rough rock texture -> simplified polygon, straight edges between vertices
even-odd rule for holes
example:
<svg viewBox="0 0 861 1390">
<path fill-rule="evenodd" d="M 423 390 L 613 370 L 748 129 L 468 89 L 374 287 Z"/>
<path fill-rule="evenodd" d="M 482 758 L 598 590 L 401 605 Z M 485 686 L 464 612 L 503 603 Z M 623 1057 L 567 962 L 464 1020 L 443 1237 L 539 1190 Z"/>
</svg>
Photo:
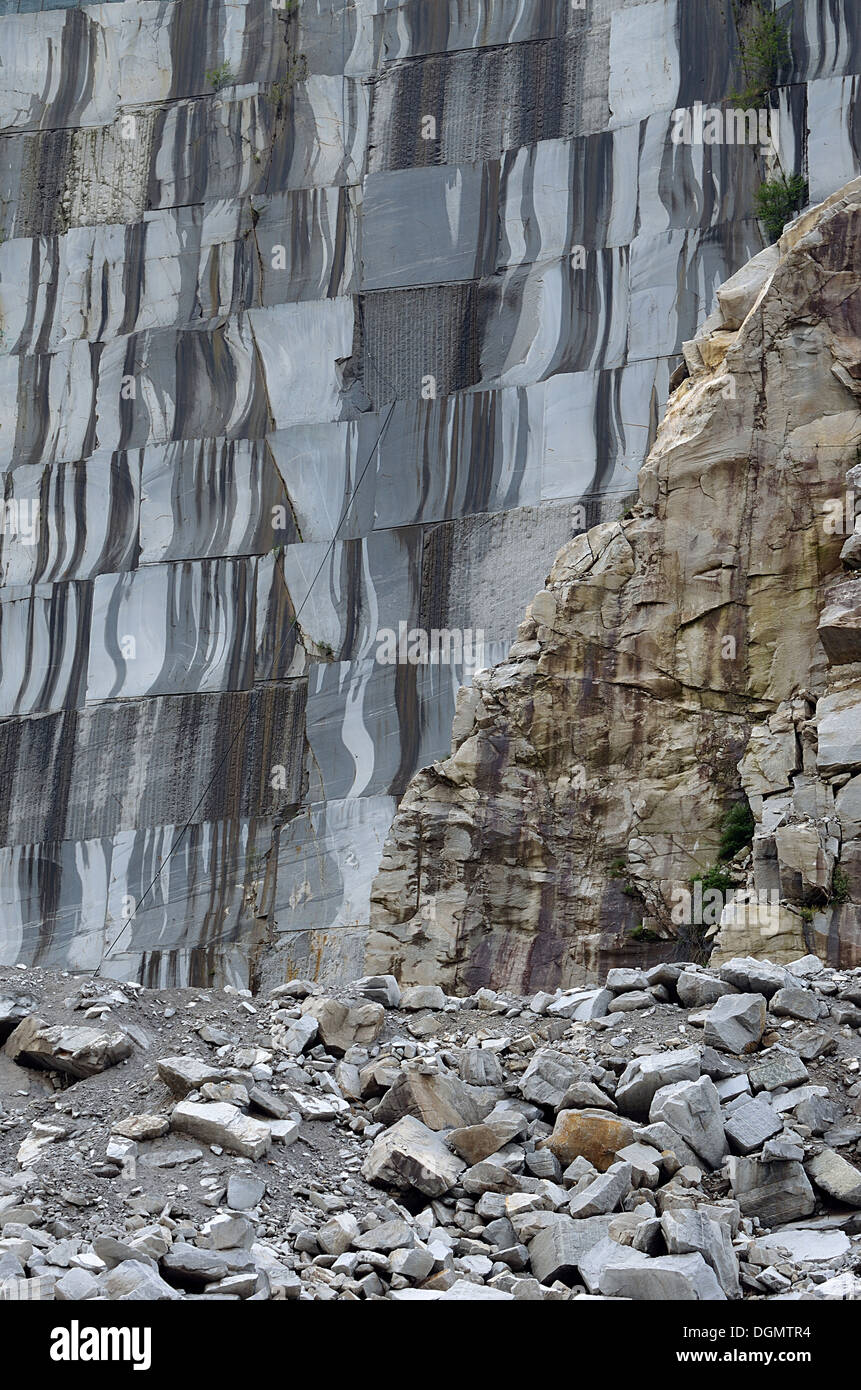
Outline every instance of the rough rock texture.
<svg viewBox="0 0 861 1390">
<path fill-rule="evenodd" d="M 861 181 L 855 181 L 786 228 L 776 253 L 750 268 L 742 324 L 729 330 L 719 308 L 686 352 L 690 375 L 674 394 L 639 482 L 639 500 L 626 520 L 599 525 L 563 548 L 521 627 L 508 662 L 478 677 L 461 699 L 452 756 L 419 773 L 402 800 L 375 884 L 367 960 L 371 969 L 473 989 L 492 981 L 520 989 L 582 982 L 602 968 L 643 956 L 642 936 L 667 953 L 707 932 L 691 916 L 691 877 L 717 861 L 724 817 L 746 792 L 756 821 L 752 854 L 730 864 L 730 883 L 753 893 L 754 902 L 725 904 L 714 961 L 757 954 L 777 962 L 811 952 L 848 966 L 861 958 L 861 819 L 853 785 L 861 771 L 861 664 L 847 663 L 822 646 L 819 628 L 833 585 L 861 584 L 844 571 L 841 550 L 854 525 L 855 458 L 861 445 Z M 851 514 L 834 535 L 833 511 L 851 504 Z M 713 981 L 707 1002 L 729 987 Z"/>
<path fill-rule="evenodd" d="M 724 0 L 591 0 L 586 12 L 562 0 L 232 0 L 67 5 L 49 0 L 1 0 L 3 192 L 0 201 L 0 466 L 5 504 L 28 524 L 40 501 L 32 542 L 6 526 L 0 536 L 0 959 L 95 969 L 156 983 L 358 973 L 371 884 L 396 804 L 416 769 L 447 753 L 457 687 L 473 663 L 499 661 L 560 546 L 588 525 L 621 515 L 651 441 L 681 349 L 713 307 L 715 287 L 763 246 L 752 203 L 761 161 L 738 145 L 679 150 L 672 142 L 673 108 L 724 99 L 738 76 L 738 50 Z M 858 172 L 853 116 L 861 40 L 853 12 L 831 0 L 807 0 L 793 19 L 792 52 L 778 95 L 782 150 L 808 154 L 812 197 L 822 197 Z M 485 636 L 442 666 L 379 663 L 377 633 L 400 625 Z M 851 604 L 839 593 L 826 631 L 835 650 L 851 645 Z M 726 313 L 738 317 L 745 293 L 724 291 Z"/>
<path fill-rule="evenodd" d="M 801 959 L 788 972 L 822 1007 L 813 1045 L 809 1023 L 770 1012 L 757 1051 L 718 1052 L 704 1041 L 703 1015 L 650 973 L 633 984 L 653 992 L 648 1009 L 582 1020 L 553 1017 L 548 1004 L 565 995 L 522 997 L 485 989 L 467 997 L 436 995 L 437 1008 L 424 1014 L 363 978 L 324 1000 L 345 1009 L 365 1003 L 368 987 L 386 995 L 376 1036 L 346 1049 L 311 1039 L 298 1055 L 285 1044 L 310 986 L 297 980 L 265 994 L 234 990 L 158 990 L 37 970 L 0 970 L 0 992 L 18 1006 L 25 1000 L 59 1032 L 72 1032 L 81 1014 L 136 1040 L 125 1062 L 79 1079 L 0 1056 L 0 1300 L 291 1299 L 322 1301 L 634 1298 L 639 1299 L 857 1299 L 861 1293 L 861 1026 L 843 1021 L 843 1001 L 861 992 L 861 972 L 835 971 Z M 632 992 L 632 979 L 613 974 L 604 993 L 621 998 Z M 600 1104 L 574 1111 L 568 1097 L 586 1085 Z M 812 1113 L 814 1104 L 829 1108 L 824 1125 Z M 739 959 L 729 969 L 738 976 L 750 965 Z"/>
</svg>

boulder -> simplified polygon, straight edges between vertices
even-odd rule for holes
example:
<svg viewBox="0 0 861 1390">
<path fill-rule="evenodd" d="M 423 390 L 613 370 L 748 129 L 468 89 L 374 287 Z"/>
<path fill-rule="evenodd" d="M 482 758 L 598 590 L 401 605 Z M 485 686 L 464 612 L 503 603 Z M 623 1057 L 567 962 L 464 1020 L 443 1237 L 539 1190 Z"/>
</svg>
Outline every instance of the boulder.
<svg viewBox="0 0 861 1390">
<path fill-rule="evenodd" d="M 783 1130 L 783 1121 L 770 1105 L 761 1100 L 752 1099 L 734 1110 L 725 1127 L 726 1136 L 735 1152 L 742 1154 L 749 1154 L 762 1147 L 765 1142 Z"/>
<path fill-rule="evenodd" d="M 409 1066 L 383 1097 L 374 1113 L 376 1120 L 387 1126 L 406 1115 L 412 1115 L 433 1130 L 452 1128 L 461 1129 L 479 1124 L 493 1108 L 495 1098 L 486 1088 L 471 1088 L 451 1072 L 441 1070 L 427 1073 L 414 1066 Z"/>
<path fill-rule="evenodd" d="M 299 1018 L 289 1021 L 276 1032 L 273 1028 L 273 1037 L 279 1049 L 293 1056 L 298 1056 L 316 1040 L 318 1032 L 318 1024 L 316 1019 L 310 1015 L 303 1015 Z"/>
<path fill-rule="evenodd" d="M 611 1014 L 631 1012 L 655 1006 L 655 997 L 647 991 L 631 991 L 621 993 L 615 997 L 609 1006 L 608 1012 Z"/>
<path fill-rule="evenodd" d="M 841 1258 L 851 1251 L 851 1242 L 845 1232 L 837 1230 L 794 1229 L 781 1231 L 757 1238 L 756 1249 L 770 1255 L 775 1263 L 789 1262 L 797 1264 L 826 1262 Z"/>
<path fill-rule="evenodd" d="M 100 1286 L 107 1299 L 114 1301 L 175 1301 L 182 1297 L 181 1293 L 166 1282 L 151 1265 L 127 1259 L 100 1277 Z"/>
<path fill-rule="evenodd" d="M 703 973 L 687 970 L 678 977 L 676 987 L 679 1003 L 686 1008 L 701 1008 L 712 1004 L 721 997 L 735 992 L 732 986 L 724 981 Z"/>
<path fill-rule="evenodd" d="M 613 1213 L 631 1189 L 632 1183 L 632 1166 L 624 1161 L 616 1161 L 608 1170 L 571 1197 L 569 1204 L 570 1215 L 574 1218 L 586 1218 Z"/>
<path fill-rule="evenodd" d="M 569 1087 L 576 1082 L 589 1079 L 589 1074 L 584 1064 L 578 1060 L 551 1048 L 540 1048 L 533 1056 L 519 1083 L 520 1092 L 524 1098 L 538 1105 L 554 1109 L 559 1108 Z"/>
<path fill-rule="evenodd" d="M 625 1252 L 625 1260 L 610 1255 L 600 1275 L 599 1287 L 602 1294 L 630 1299 L 636 1301 L 724 1301 L 726 1296 L 713 1270 L 700 1253 L 664 1256 L 652 1258 L 632 1250 Z"/>
<path fill-rule="evenodd" d="M 783 966 L 749 957 L 737 957 L 723 963 L 719 968 L 719 977 L 745 994 L 758 994 L 768 999 L 787 983 L 788 976 L 786 970 Z"/>
<path fill-rule="evenodd" d="M 685 1141 L 670 1125 L 661 1121 L 654 1124 L 640 1127 L 635 1132 L 636 1141 L 650 1145 L 659 1150 L 660 1154 L 673 1154 L 679 1166 L 691 1166 L 702 1170 L 705 1166 L 703 1161 Z"/>
<path fill-rule="evenodd" d="M 742 1215 L 757 1218 L 766 1226 L 777 1226 L 809 1216 L 812 1212 L 815 1204 L 813 1192 L 801 1163 L 796 1161 L 763 1161 L 755 1157 L 736 1157 L 730 1159 L 729 1169 L 732 1192 L 739 1205 Z"/>
<path fill-rule="evenodd" d="M 782 1048 L 775 1048 L 764 1054 L 750 1070 L 747 1076 L 753 1091 L 765 1090 L 772 1091 L 784 1087 L 791 1087 L 809 1080 L 809 1073 L 805 1064 L 796 1053 Z"/>
<path fill-rule="evenodd" d="M 605 988 L 566 991 L 558 998 L 547 1004 L 545 1012 L 548 1016 L 586 1022 L 605 1017 L 613 998 L 612 992 Z"/>
<path fill-rule="evenodd" d="M 711 1168 L 719 1167 L 726 1152 L 726 1145 L 720 1100 L 713 1082 L 708 1076 L 695 1081 L 683 1081 L 663 1088 L 657 1092 L 650 1107 L 649 1117 L 652 1122 L 663 1121 L 670 1125 Z"/>
<path fill-rule="evenodd" d="M 788 1017 L 813 1022 L 820 1017 L 820 1001 L 817 995 L 811 990 L 800 987 L 784 987 L 775 993 L 770 1002 L 770 1009 L 775 1015 Z"/>
<path fill-rule="evenodd" d="M 224 1068 L 193 1056 L 176 1056 L 161 1059 L 156 1062 L 158 1073 L 162 1080 L 175 1095 L 183 1096 L 207 1083 L 224 1080 Z"/>
<path fill-rule="evenodd" d="M 259 1205 L 265 1195 L 266 1187 L 264 1180 L 250 1174 L 231 1174 L 228 1181 L 227 1198 L 228 1207 L 233 1210 L 243 1211 L 251 1209 Z"/>
<path fill-rule="evenodd" d="M 494 1116 L 481 1124 L 452 1130 L 447 1136 L 448 1145 L 468 1164 L 473 1165 L 496 1153 L 505 1145 L 525 1132 L 526 1126 L 525 1118 L 514 1111 Z M 440 1127 L 429 1125 L 433 1130 Z"/>
<path fill-rule="evenodd" d="M 371 1002 L 351 1005 L 330 997 L 318 997 L 312 996 L 304 1001 L 301 1014 L 316 1019 L 320 1039 L 327 1048 L 343 1054 L 353 1045 L 366 1046 L 376 1040 L 382 1030 L 385 1020 L 385 1010 L 380 1004 Z"/>
<path fill-rule="evenodd" d="M 170 1127 L 168 1117 L 156 1114 L 139 1114 L 129 1116 L 114 1123 L 112 1127 L 112 1132 L 126 1138 L 137 1141 L 153 1140 L 167 1133 Z"/>
<path fill-rule="evenodd" d="M 579 1156 L 585 1157 L 599 1172 L 606 1172 L 616 1160 L 617 1151 L 634 1141 L 634 1130 L 629 1122 L 600 1110 L 562 1110 L 557 1114 L 553 1133 L 541 1142 L 541 1147 L 547 1146 L 562 1164 L 566 1166 Z"/>
<path fill-rule="evenodd" d="M 406 1115 L 375 1139 L 362 1167 L 362 1173 L 366 1180 L 377 1185 L 389 1185 L 402 1190 L 414 1189 L 430 1197 L 441 1196 L 453 1187 L 466 1165 L 446 1145 L 436 1133 L 416 1118 Z"/>
<path fill-rule="evenodd" d="M 644 971 L 638 969 L 616 968 L 609 971 L 606 980 L 606 987 L 615 993 L 619 993 L 631 991 L 647 991 L 649 987 L 649 981 Z"/>
<path fill-rule="evenodd" d="M 566 1092 L 560 1104 L 560 1109 L 605 1108 L 614 1111 L 618 1108 L 615 1103 L 600 1087 L 589 1081 L 582 1080 L 574 1083 Z"/>
<path fill-rule="evenodd" d="M 696 1046 L 636 1058 L 627 1065 L 619 1080 L 615 1094 L 616 1105 L 623 1113 L 635 1116 L 647 1116 L 652 1101 L 657 1091 L 668 1085 L 685 1080 L 696 1080 L 700 1074 L 700 1051 Z"/>
<path fill-rule="evenodd" d="M 699 1253 L 714 1272 L 725 1295 L 730 1299 L 739 1295 L 739 1267 L 730 1232 L 724 1222 L 715 1220 L 702 1210 L 677 1208 L 665 1211 L 661 1218 L 661 1226 L 668 1253 L 672 1255 Z"/>
<path fill-rule="evenodd" d="M 184 1100 L 174 1107 L 170 1122 L 172 1131 L 189 1134 L 205 1143 L 218 1145 L 230 1152 L 253 1159 L 261 1158 L 271 1147 L 271 1138 L 269 1125 L 244 1114 L 234 1106 L 224 1103 L 198 1103 Z"/>
<path fill-rule="evenodd" d="M 59 1072 L 77 1080 L 95 1075 L 130 1057 L 133 1049 L 129 1038 L 120 1031 L 109 1032 L 101 1028 L 76 1025 L 49 1026 L 46 1021 L 34 1015 L 29 1015 L 14 1028 L 4 1045 L 3 1052 L 19 1065 Z"/>
<path fill-rule="evenodd" d="M 355 988 L 367 999 L 388 1008 L 398 1008 L 401 1002 L 401 990 L 395 977 L 389 974 L 364 977 L 356 982 Z"/>
<path fill-rule="evenodd" d="M 447 1002 L 447 996 L 439 985 L 413 985 L 404 989 L 401 994 L 399 1007 L 404 1010 L 415 1011 L 427 1009 L 436 1010 L 443 1010 Z"/>
<path fill-rule="evenodd" d="M 706 1015 L 703 1038 L 704 1043 L 719 1050 L 735 1054 L 750 1052 L 758 1047 L 765 1028 L 767 1013 L 766 1001 L 763 995 L 756 993 L 727 995 L 717 1001 Z"/>
<path fill-rule="evenodd" d="M 548 1221 L 529 1243 L 529 1256 L 533 1273 L 540 1282 L 548 1284 L 558 1280 L 571 1284 L 577 1278 L 581 1261 L 588 1252 L 606 1238 L 611 1218 L 607 1215 L 577 1220 L 565 1215 L 547 1213 Z"/>
<path fill-rule="evenodd" d="M 402 1218 L 379 1223 L 367 1231 L 356 1235 L 353 1241 L 353 1247 L 357 1250 L 389 1253 L 397 1249 L 412 1248 L 415 1244 L 415 1236 L 411 1227 Z"/>
<path fill-rule="evenodd" d="M 836 1201 L 852 1206 L 861 1207 L 861 1171 L 842 1156 L 830 1148 L 826 1148 L 805 1164 L 807 1173 L 818 1187 Z"/>
<path fill-rule="evenodd" d="M 504 1072 L 500 1061 L 495 1052 L 490 1049 L 471 1046 L 463 1049 L 460 1056 L 459 1072 L 461 1080 L 471 1085 L 484 1086 L 498 1086 L 504 1082 Z"/>
</svg>

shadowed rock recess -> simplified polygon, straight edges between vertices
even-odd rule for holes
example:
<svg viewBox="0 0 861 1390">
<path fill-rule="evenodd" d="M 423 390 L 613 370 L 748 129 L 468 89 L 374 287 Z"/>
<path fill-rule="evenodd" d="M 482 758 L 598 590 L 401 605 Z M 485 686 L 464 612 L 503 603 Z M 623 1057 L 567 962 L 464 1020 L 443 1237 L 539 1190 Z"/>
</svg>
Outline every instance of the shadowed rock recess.
<svg viewBox="0 0 861 1390">
<path fill-rule="evenodd" d="M 726 100 L 740 73 L 737 35 L 725 0 L 589 0 L 284 0 L 122 0 L 91 6 L 0 0 L 0 460 L 4 505 L 0 550 L 0 962 L 101 971 L 155 985 L 353 977 L 362 970 L 373 880 L 399 802 L 416 771 L 446 756 L 465 663 L 414 666 L 377 660 L 381 630 L 482 632 L 484 666 L 505 660 L 524 610 L 565 543 L 630 506 L 683 347 L 713 309 L 716 288 L 764 247 L 754 197 L 769 160 L 746 145 L 674 144 L 674 109 Z M 553 681 L 589 676 L 567 713 L 540 704 L 551 687 L 543 673 L 522 745 L 481 735 L 482 778 L 498 761 L 501 781 L 476 824 L 467 790 L 433 875 L 425 853 L 436 838 L 412 788 L 378 885 L 372 956 L 452 977 L 471 956 L 476 978 L 566 980 L 614 951 L 643 914 L 606 874 L 602 848 L 666 859 L 665 878 L 679 877 L 686 799 L 697 792 L 686 745 L 731 782 L 749 730 L 793 690 L 791 644 L 808 685 L 807 629 L 788 614 L 773 672 L 740 673 L 752 650 L 772 651 L 761 625 L 734 670 L 715 661 L 701 692 L 709 621 L 745 622 L 741 523 L 719 557 L 697 558 L 712 506 L 730 534 L 739 476 L 760 500 L 774 488 L 777 533 L 752 558 L 758 590 L 779 593 L 785 567 L 817 586 L 804 467 L 774 461 L 782 443 L 739 418 L 712 431 L 722 455 L 755 436 L 764 466 L 690 462 L 691 482 L 678 492 L 677 572 L 623 586 L 653 638 L 620 631 L 609 592 L 582 670 L 559 651 Z M 785 167 L 807 172 L 814 202 L 857 177 L 861 26 L 854 0 L 799 0 L 786 11 L 792 50 L 771 93 Z M 801 413 L 820 372 L 839 416 L 852 402 L 817 351 L 827 315 L 820 306 L 784 350 L 773 383 Z M 642 562 L 660 521 L 645 517 L 577 544 L 603 546 L 583 598 Z M 598 786 L 567 796 L 561 779 L 572 754 L 626 770 L 614 799 Z M 832 602 L 828 652 L 852 650 L 852 593 L 841 590 Z M 439 896 L 432 945 L 401 929 L 429 894 Z M 544 743 L 543 719 L 561 735 L 543 770 L 528 761 Z M 678 652 L 660 651 L 680 603 L 685 614 Z M 719 782 L 703 777 L 703 819 L 719 810 Z M 458 836 L 465 852 L 461 878 L 444 887 Z M 650 712 L 675 713 L 656 742 Z M 739 413 L 754 401 L 739 372 Z M 633 726 L 642 752 L 622 750 Z M 424 861 L 410 859 L 409 826 Z"/>
<path fill-rule="evenodd" d="M 861 962 L 861 533 L 855 526 L 855 494 L 861 475 L 861 179 L 787 227 L 777 247 L 766 249 L 718 292 L 718 307 L 684 351 L 690 377 L 674 393 L 639 481 L 639 500 L 625 519 L 597 526 L 560 550 L 544 590 L 533 600 L 507 663 L 479 675 L 461 696 L 450 757 L 417 775 L 402 801 L 375 885 L 367 965 L 411 982 L 524 989 L 570 984 L 645 953 L 716 944 L 715 962 L 743 953 L 789 961 L 808 949 L 843 967 Z M 713 926 L 693 909 L 714 875 L 698 888 L 690 880 L 719 863 L 723 847 L 723 895 L 736 891 Z M 726 855 L 727 813 L 745 816 L 749 797 L 753 844 Z"/>
</svg>

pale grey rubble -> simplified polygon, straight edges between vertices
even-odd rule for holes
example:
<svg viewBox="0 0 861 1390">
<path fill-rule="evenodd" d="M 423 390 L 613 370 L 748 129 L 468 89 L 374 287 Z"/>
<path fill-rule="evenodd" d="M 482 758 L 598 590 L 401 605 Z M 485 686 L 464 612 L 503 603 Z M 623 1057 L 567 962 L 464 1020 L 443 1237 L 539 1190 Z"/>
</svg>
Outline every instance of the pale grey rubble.
<svg viewBox="0 0 861 1390">
<path fill-rule="evenodd" d="M 609 1299 L 656 1301 L 861 1299 L 861 1013 L 861 970 L 835 970 L 807 957 L 780 965 L 736 958 L 713 970 L 693 963 L 609 972 L 585 1018 L 568 1013 L 562 990 L 526 998 L 486 988 L 460 998 L 431 985 L 401 988 L 391 975 L 364 976 L 332 991 L 296 976 L 253 996 L 247 989 L 158 989 L 42 969 L 0 969 L 0 1294 L 54 1300 L 543 1301 Z M 712 1006 L 726 1016 L 726 1001 L 761 1001 L 762 1035 L 753 1046 L 745 1032 L 736 1051 L 708 1043 L 708 1015 L 697 1004 L 721 978 L 727 990 Z M 817 1005 L 816 1022 L 775 1011 L 752 987 L 780 975 Z M 649 995 L 649 1007 L 618 1014 L 610 1005 L 638 991 Z"/>
</svg>

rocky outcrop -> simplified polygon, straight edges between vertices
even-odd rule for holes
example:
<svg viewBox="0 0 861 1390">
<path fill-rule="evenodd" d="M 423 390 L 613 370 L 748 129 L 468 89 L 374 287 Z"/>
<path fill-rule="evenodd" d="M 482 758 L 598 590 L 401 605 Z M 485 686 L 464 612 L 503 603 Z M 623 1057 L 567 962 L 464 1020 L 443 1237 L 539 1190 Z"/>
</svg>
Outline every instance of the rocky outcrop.
<svg viewBox="0 0 861 1390">
<path fill-rule="evenodd" d="M 400 805 L 373 890 L 367 965 L 407 981 L 476 988 L 491 982 L 524 989 L 582 982 L 616 964 L 717 937 L 717 960 L 745 954 L 791 959 L 811 947 L 839 965 L 861 960 L 861 672 L 856 625 L 861 597 L 853 489 L 861 482 L 861 180 L 802 216 L 719 293 L 717 309 L 685 351 L 688 376 L 673 396 L 639 481 L 639 500 L 623 520 L 600 525 L 562 547 L 545 586 L 529 607 L 507 662 L 477 676 L 471 690 L 461 692 L 450 756 L 418 774 Z M 717 891 L 750 890 L 755 902 L 712 900 L 709 922 L 691 880 L 718 862 L 727 814 L 747 796 L 755 822 L 754 842 L 724 866 Z"/>
</svg>

